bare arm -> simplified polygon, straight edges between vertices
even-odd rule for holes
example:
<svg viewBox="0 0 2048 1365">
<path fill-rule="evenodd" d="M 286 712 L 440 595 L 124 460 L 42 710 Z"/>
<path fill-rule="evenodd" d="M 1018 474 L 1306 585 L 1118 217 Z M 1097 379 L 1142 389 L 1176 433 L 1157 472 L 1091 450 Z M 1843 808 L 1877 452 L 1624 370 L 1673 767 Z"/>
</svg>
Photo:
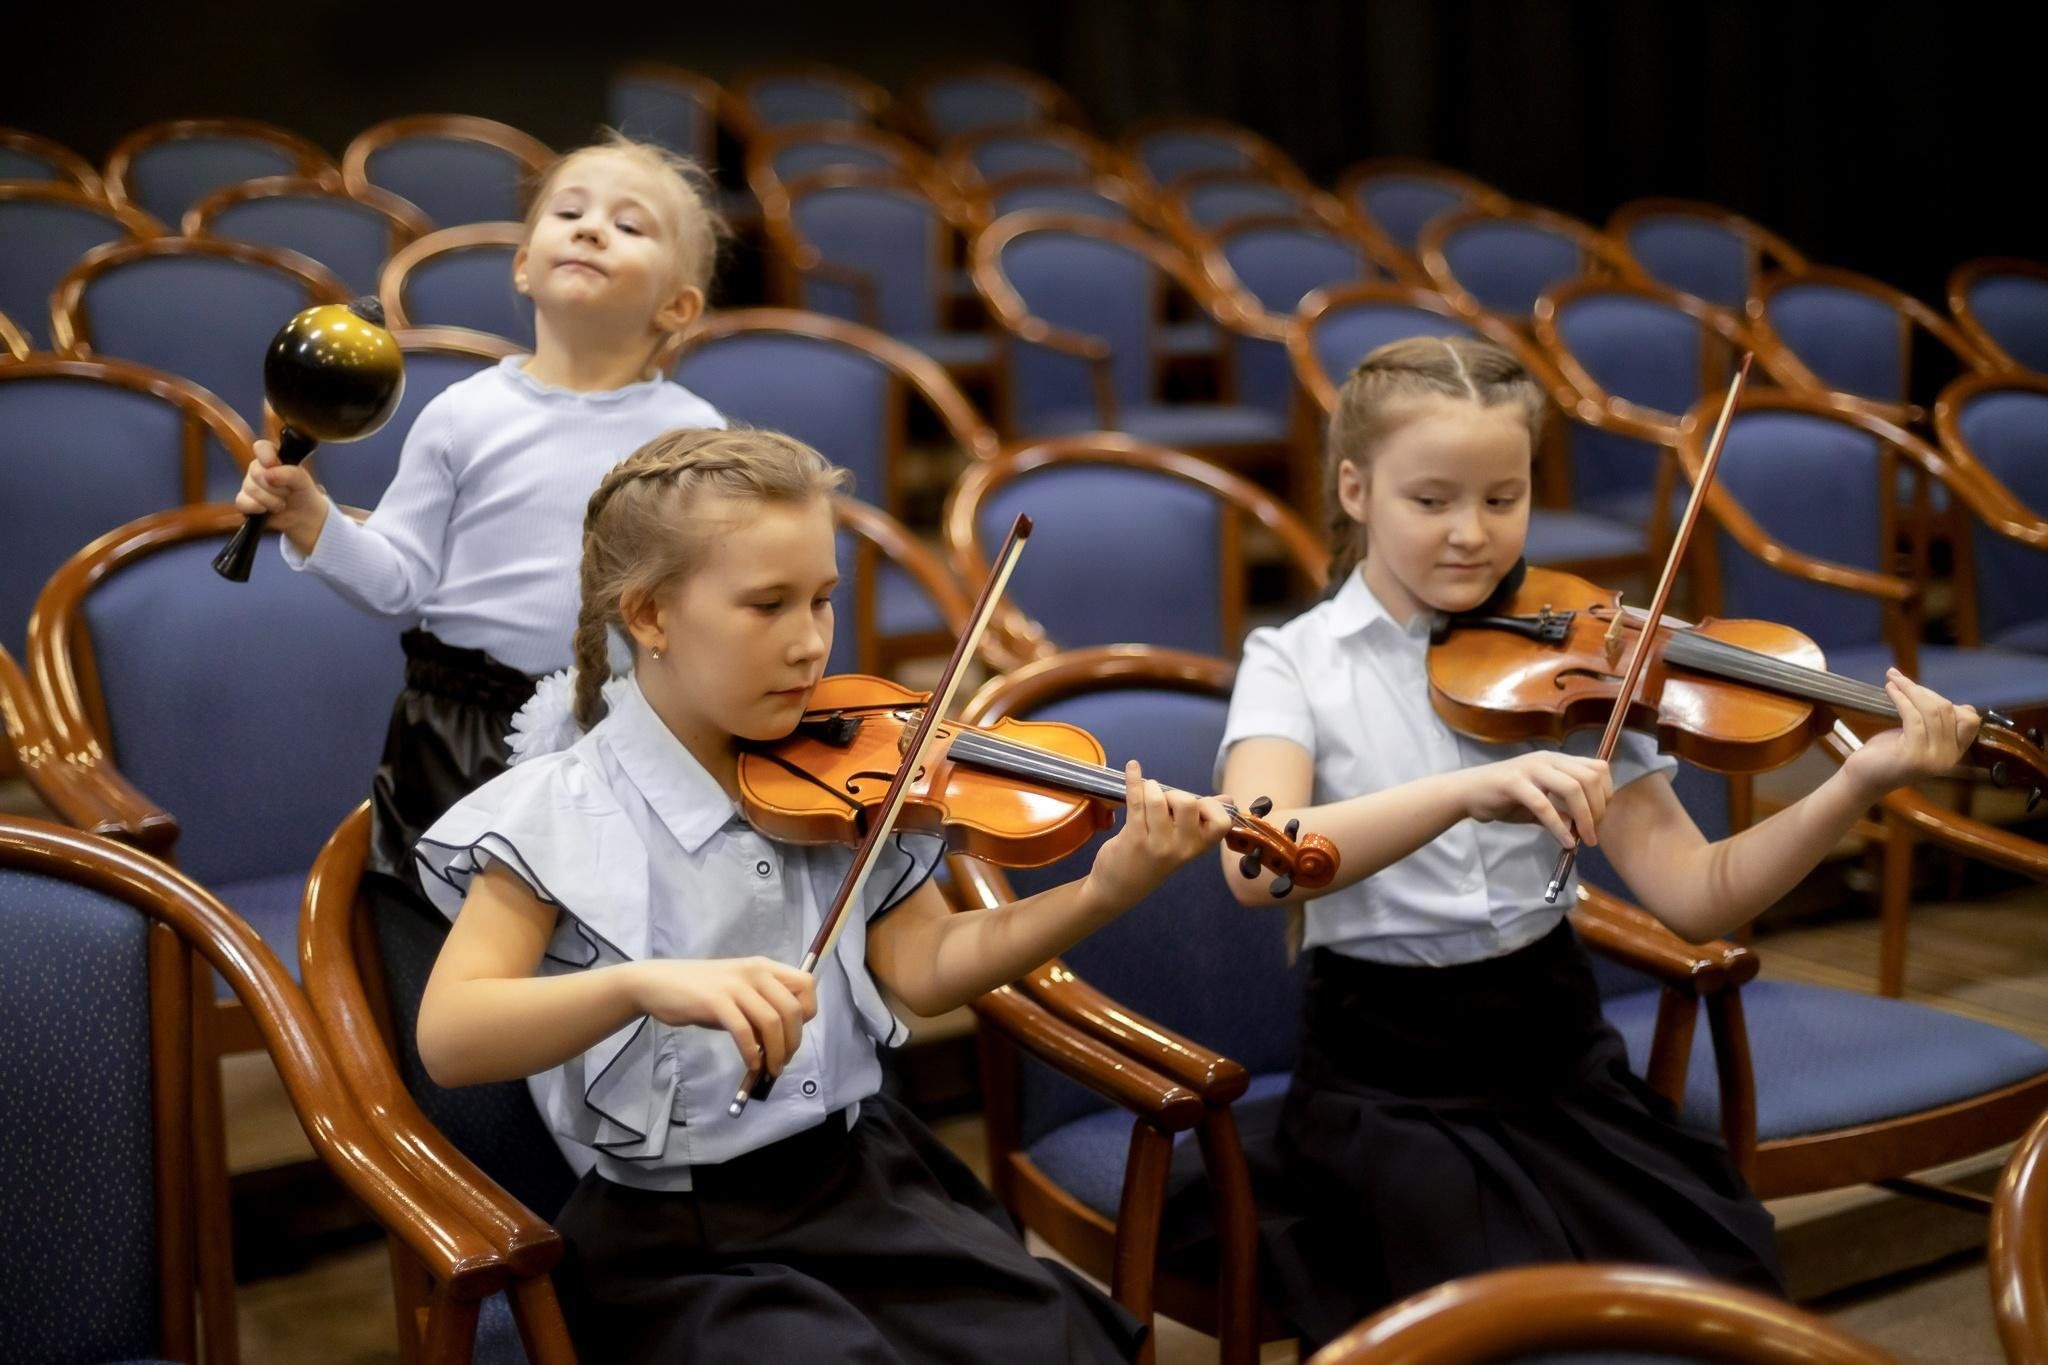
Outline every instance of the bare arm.
<svg viewBox="0 0 2048 1365">
<path fill-rule="evenodd" d="M 1815 791 L 1750 828 L 1709 844 L 1664 778 L 1637 780 L 1616 793 L 1602 828 L 1607 855 L 1643 907 L 1688 941 L 1702 943 L 1737 929 L 1783 897 L 1834 848 L 1875 801 L 1892 788 L 1947 771 L 1974 739 L 1979 719 L 1971 708 L 1957 707 L 1898 674 L 1886 687 L 1901 710 L 1903 725 L 1870 741 Z"/>
<path fill-rule="evenodd" d="M 1284 899 L 1271 898 L 1262 880 L 1238 876 L 1233 853 L 1223 854 L 1226 876 L 1239 902 L 1252 907 L 1295 903 L 1350 886 L 1411 854 L 1465 818 L 1538 820 L 1562 839 L 1568 834 L 1567 818 L 1596 838 L 1608 794 L 1607 765 L 1597 760 L 1542 750 L 1502 762 L 1446 773 L 1317 806 L 1312 804 L 1314 769 L 1311 754 L 1294 740 L 1255 736 L 1232 744 L 1225 759 L 1224 790 L 1270 796 L 1276 808 L 1266 819 L 1277 826 L 1298 817 L 1303 829 L 1332 839 L 1341 857 L 1337 874 L 1329 886 L 1310 890 L 1298 886 Z"/>
<path fill-rule="evenodd" d="M 1135 905 L 1173 870 L 1219 840 L 1231 822 L 1221 803 L 1142 781 L 1135 762 L 1126 767 L 1127 795 L 1123 828 L 1099 850 L 1087 876 L 996 909 L 953 913 L 929 882 L 870 929 L 866 958 L 876 977 L 913 1010 L 927 1016 L 945 1012 L 1024 975 Z"/>
<path fill-rule="evenodd" d="M 524 1077 L 563 1063 L 645 1014 L 666 1023 L 713 1026 L 730 1032 L 745 1064 L 765 1058 L 771 1073 L 778 1072 L 798 1044 L 802 1022 L 815 1014 L 815 996 L 810 976 L 764 958 L 699 961 L 657 960 L 627 963 L 549 977 L 534 977 L 559 913 L 512 873 L 494 865 L 475 880 L 437 959 L 421 1001 L 416 1035 L 423 1063 L 437 1084 L 455 1086 Z"/>
</svg>

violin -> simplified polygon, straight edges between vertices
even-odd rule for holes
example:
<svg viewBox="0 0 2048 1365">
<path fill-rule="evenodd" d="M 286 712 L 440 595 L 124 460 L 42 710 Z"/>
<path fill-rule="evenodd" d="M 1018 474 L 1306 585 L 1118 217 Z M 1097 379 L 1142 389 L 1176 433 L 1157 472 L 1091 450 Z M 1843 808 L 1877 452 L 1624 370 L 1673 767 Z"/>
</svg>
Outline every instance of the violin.
<svg viewBox="0 0 2048 1365">
<path fill-rule="evenodd" d="M 922 765 L 912 776 L 896 829 L 943 836 L 948 848 L 1006 867 L 1041 867 L 1070 854 L 1112 821 L 1112 808 L 1126 798 L 1124 773 L 1103 765 L 1104 748 L 1089 732 L 1065 723 L 1007 718 L 985 728 L 940 719 Z M 823 678 L 794 732 L 782 740 L 750 745 L 739 756 L 737 786 L 749 822 L 773 838 L 799 843 L 856 843 L 875 817 L 928 697 L 883 679 L 853 674 Z M 1325 836 L 1299 833 L 1299 820 L 1290 820 L 1283 832 L 1262 820 L 1272 804 L 1262 797 L 1243 812 L 1225 803 L 1233 822 L 1224 842 L 1240 856 L 1239 871 L 1248 878 L 1272 871 L 1271 894 L 1283 898 L 1298 886 L 1313 890 L 1329 885 L 1339 864 L 1336 848 Z"/>
<path fill-rule="evenodd" d="M 1884 688 L 1828 671 L 1821 648 L 1800 632 L 1772 621 L 1707 619 L 1695 624 L 1665 616 L 1650 630 L 1648 612 L 1621 606 L 1620 596 L 1569 573 L 1530 567 L 1508 594 L 1476 612 L 1447 617 L 1437 625 L 1427 659 L 1432 703 L 1447 726 L 1471 738 L 1490 743 L 1561 739 L 1574 730 L 1604 723 L 1621 694 L 1621 662 L 1646 632 L 1648 656 L 1641 683 L 1629 698 L 1624 724 L 1655 734 L 1660 749 L 1717 772 L 1756 773 L 1789 763 L 1829 729 L 1838 710 L 1898 722 L 1898 711 Z M 1965 761 L 2007 787 L 2025 773 L 2033 805 L 2048 782 L 2048 761 L 2038 729 L 2021 734 L 2011 718 L 1990 710 Z"/>
</svg>

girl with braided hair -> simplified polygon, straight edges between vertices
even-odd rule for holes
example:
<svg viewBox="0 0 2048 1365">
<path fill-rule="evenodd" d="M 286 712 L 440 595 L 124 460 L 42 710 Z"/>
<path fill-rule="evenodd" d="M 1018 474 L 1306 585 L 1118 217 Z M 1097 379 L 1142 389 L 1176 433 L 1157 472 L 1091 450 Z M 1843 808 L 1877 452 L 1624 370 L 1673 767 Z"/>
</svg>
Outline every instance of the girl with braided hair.
<svg viewBox="0 0 2048 1365">
<path fill-rule="evenodd" d="M 419 900 L 410 858 L 419 834 L 454 800 L 504 769 L 510 716 L 532 693 L 534 680 L 569 663 L 581 514 L 593 486 L 620 458 L 658 434 L 681 427 L 722 427 L 725 421 L 707 402 L 663 377 L 667 351 L 702 310 L 721 228 L 700 171 L 660 148 L 616 138 L 562 156 L 538 183 L 509 285 L 534 300 L 535 349 L 451 386 L 423 407 L 406 439 L 394 479 L 367 521 L 359 523 L 331 504 L 306 467 L 278 465 L 274 446 L 260 442 L 236 503 L 244 512 L 268 512 L 290 567 L 312 573 L 363 609 L 417 623 L 403 637 L 407 669 L 372 789 L 373 827 L 369 890 L 381 907 L 394 899 L 439 922 Z"/>
<path fill-rule="evenodd" d="M 525 1078 L 562 1151 L 587 1172 L 555 1221 L 569 1247 L 556 1281 L 580 1355 L 594 1361 L 1105 1361 L 1131 1358 L 1143 1328 L 1067 1270 L 1031 1258 L 990 1194 L 914 1118 L 881 1094 L 877 1048 L 903 1041 L 880 986 L 921 1014 L 939 1014 L 1013 979 L 1119 915 L 1228 829 L 1222 803 L 1165 790 L 1128 765 L 1125 820 L 1081 879 L 996 910 L 954 914 L 929 880 L 938 841 L 904 836 L 888 852 L 814 976 L 794 969 L 851 864 L 851 849 L 781 844 L 748 826 L 736 801 L 739 746 L 786 737 L 799 721 L 831 649 L 837 563 L 831 498 L 845 475 L 797 440 L 763 431 L 693 431 L 654 440 L 604 478 L 585 515 L 575 676 L 547 680 L 517 720 L 515 767 L 456 804 L 421 840 L 422 884 L 453 923 L 420 1003 L 416 1040 L 429 1073 L 444 1086 Z M 755 1064 L 780 1082 L 735 1118 L 726 1106 Z M 608 637 L 631 641 L 631 671 L 610 676 Z"/>
</svg>

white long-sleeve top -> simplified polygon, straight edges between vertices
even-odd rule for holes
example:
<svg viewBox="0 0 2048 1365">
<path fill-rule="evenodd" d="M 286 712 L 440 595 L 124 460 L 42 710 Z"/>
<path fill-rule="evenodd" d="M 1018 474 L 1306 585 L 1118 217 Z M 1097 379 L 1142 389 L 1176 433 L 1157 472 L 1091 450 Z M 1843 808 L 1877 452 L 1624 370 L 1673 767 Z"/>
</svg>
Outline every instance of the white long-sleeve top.
<svg viewBox="0 0 2048 1365">
<path fill-rule="evenodd" d="M 424 406 L 407 436 L 394 479 L 367 521 L 360 524 L 331 506 L 311 556 L 300 556 L 284 541 L 283 555 L 291 568 L 310 570 L 360 606 L 380 614 L 413 617 L 447 644 L 486 651 L 511 667 L 535 676 L 570 666 L 578 608 L 582 522 L 588 498 L 609 469 L 651 439 L 676 428 L 725 427 L 725 419 L 707 402 L 667 379 L 651 379 L 604 392 L 580 392 L 544 385 L 521 369 L 527 357 L 517 356 L 451 386 Z"/>
</svg>

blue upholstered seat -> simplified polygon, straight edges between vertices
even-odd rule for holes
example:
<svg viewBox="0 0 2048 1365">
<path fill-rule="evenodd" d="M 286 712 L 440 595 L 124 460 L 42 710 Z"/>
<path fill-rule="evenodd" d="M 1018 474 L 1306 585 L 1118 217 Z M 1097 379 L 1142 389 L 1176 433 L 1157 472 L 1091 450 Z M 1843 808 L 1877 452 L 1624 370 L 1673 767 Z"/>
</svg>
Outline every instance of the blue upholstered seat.
<svg viewBox="0 0 2048 1365">
<path fill-rule="evenodd" d="M 1769 325 L 1801 362 L 1832 390 L 1890 402 L 1905 402 L 1906 356 L 1902 350 L 1905 340 L 1898 313 L 1884 300 L 1834 283 L 1808 280 L 1790 283 L 1775 290 L 1765 304 Z"/>
<path fill-rule="evenodd" d="M 791 197 L 790 216 L 793 229 L 831 267 L 855 272 L 871 283 L 870 297 L 829 278 L 806 274 L 802 282 L 803 304 L 809 309 L 867 324 L 925 351 L 943 364 L 981 366 L 993 360 L 993 341 L 986 337 L 948 333 L 945 322 L 952 295 L 947 249 L 951 228 L 937 205 L 909 185 L 869 184 L 827 185 L 801 190 Z"/>
<path fill-rule="evenodd" d="M 1292 189 L 1252 175 L 1232 176 L 1201 180 L 1185 188 L 1177 198 L 1190 223 L 1200 228 L 1213 229 L 1243 217 L 1293 214 L 1302 211 L 1301 196 Z"/>
<path fill-rule="evenodd" d="M 2048 507 L 2048 395 L 2018 388 L 1993 388 L 1960 400 L 1956 415 L 1957 431 L 1969 452 L 2021 501 L 2036 511 Z M 1972 531 L 1973 567 L 1979 628 L 1983 642 L 1994 647 L 2048 654 L 2048 555 L 2000 536 L 1977 524 Z"/>
<path fill-rule="evenodd" d="M 792 75 L 751 82 L 747 88 L 746 99 L 755 120 L 767 127 L 819 122 L 868 122 L 869 118 L 859 99 L 848 89 L 827 78 Z"/>
<path fill-rule="evenodd" d="M 392 249 L 391 221 L 379 210 L 341 194 L 303 191 L 245 199 L 220 209 L 208 220 L 206 231 L 214 237 L 255 242 L 299 252 L 327 267 L 346 283 L 353 295 L 376 293 L 380 272 Z"/>
<path fill-rule="evenodd" d="M 367 181 L 411 201 L 439 228 L 470 223 L 520 221 L 530 170 L 520 157 L 505 149 L 474 139 L 432 135 L 411 135 L 371 151 L 364 164 Z"/>
<path fill-rule="evenodd" d="M 990 198 L 992 215 L 997 217 L 1016 212 L 1036 210 L 1088 216 L 1123 222 L 1131 221 L 1131 212 L 1127 206 L 1096 189 L 1085 179 L 1068 180 L 1033 180 L 1008 186 L 996 191 Z"/>
<path fill-rule="evenodd" d="M 41 154 L 40 150 L 27 145 L 0 145 L 0 180 L 45 181 L 65 186 L 74 183 L 68 170 L 57 158 Z"/>
<path fill-rule="evenodd" d="M 1621 558 L 1644 554 L 1648 540 L 1640 522 L 1623 521 L 1594 513 L 1562 508 L 1532 507 L 1523 555 L 1534 565 L 1553 565 Z"/>
<path fill-rule="evenodd" d="M 799 334 L 763 331 L 719 337 L 691 346 L 673 370 L 674 380 L 712 404 L 731 421 L 786 433 L 810 444 L 853 475 L 853 495 L 881 506 L 888 505 L 892 391 L 898 383 L 886 364 L 854 346 Z"/>
<path fill-rule="evenodd" d="M 2048 280 L 2032 275 L 1987 273 L 1977 277 L 1966 292 L 1970 313 L 2005 352 L 2029 370 L 2048 373 Z"/>
<path fill-rule="evenodd" d="M 1584 254 L 1578 240 L 1541 224 L 1523 219 L 1489 218 L 1468 222 L 1446 236 L 1442 248 L 1452 275 L 1484 308 L 1507 317 L 1522 318 L 1530 313 L 1537 297 L 1551 285 L 1581 274 Z"/>
<path fill-rule="evenodd" d="M 317 299 L 304 280 L 281 269 L 255 262 L 210 255 L 189 254 L 141 257 L 108 268 L 94 277 L 83 293 L 82 306 L 96 354 L 137 361 L 191 380 L 220 397 L 258 433 L 264 432 L 263 358 L 280 325 Z M 239 483 L 239 471 L 209 471 L 210 493 L 227 497 Z M 204 328 L 191 325 L 197 317 L 207 320 Z"/>
<path fill-rule="evenodd" d="M 1023 124 L 1037 120 L 1044 112 L 1037 91 L 992 73 L 974 73 L 936 81 L 925 87 L 921 101 L 922 112 L 932 128 L 943 139 L 988 127 Z"/>
<path fill-rule="evenodd" d="M 7 244 L 0 254 L 0 313 L 9 317 L 39 351 L 51 347 L 50 300 L 56 285 L 78 260 L 97 246 L 127 237 L 127 228 L 112 212 L 83 204 L 39 200 L 0 198 L 0 242 Z"/>
<path fill-rule="evenodd" d="M 1015 133 L 984 138 L 977 142 L 969 155 L 971 163 L 984 180 L 991 181 L 1024 172 L 1061 172 L 1085 178 L 1089 171 L 1088 159 L 1077 148 L 1048 134 L 1020 130 Z"/>
<path fill-rule="evenodd" d="M 1371 176 L 1356 187 L 1352 197 L 1359 208 L 1400 246 L 1411 253 L 1415 251 L 1423 230 L 1434 217 L 1469 204 L 1470 198 L 1461 187 L 1436 177 L 1415 174 L 1387 173 Z"/>
<path fill-rule="evenodd" d="M 1248 171 L 1252 169 L 1251 158 L 1240 144 L 1201 129 L 1170 129 L 1153 132 L 1139 139 L 1134 150 L 1135 159 L 1156 184 L 1169 185 L 1184 176 L 1201 171 Z"/>
<path fill-rule="evenodd" d="M 508 244 L 487 244 L 434 253 L 417 261 L 406 275 L 401 287 L 406 319 L 411 326 L 459 326 L 499 336 L 530 349 L 535 341 L 533 301 L 518 291 L 513 280 L 513 261 L 517 248 Z"/>
<path fill-rule="evenodd" d="M 1470 326 L 1459 320 L 1419 306 L 1385 300 L 1361 300 L 1325 310 L 1314 322 L 1310 344 L 1325 376 L 1339 387 L 1363 357 L 1381 345 L 1415 336 L 1477 336 Z"/>
<path fill-rule="evenodd" d="M 301 174 L 302 161 L 290 148 L 264 138 L 213 132 L 206 135 L 173 137 L 138 149 L 128 164 L 126 183 L 133 203 L 167 225 L 178 225 L 186 211 L 212 191 L 250 179 Z"/>
<path fill-rule="evenodd" d="M 1718 221 L 1695 214 L 1673 212 L 1643 215 L 1628 226 L 1623 239 L 1629 253 L 1651 278 L 1676 290 L 1740 312 L 1745 307 L 1752 284 L 1751 250 L 1742 236 Z"/>
<path fill-rule="evenodd" d="M 1217 247 L 1235 279 L 1266 313 L 1285 318 L 1293 315 L 1306 295 L 1323 287 L 1369 278 L 1373 270 L 1360 244 L 1312 221 L 1286 223 L 1266 222 L 1218 234 Z M 1283 344 L 1248 334 L 1232 339 L 1237 395 L 1242 402 L 1282 414 L 1289 412 L 1294 390 L 1292 367 Z"/>
</svg>

